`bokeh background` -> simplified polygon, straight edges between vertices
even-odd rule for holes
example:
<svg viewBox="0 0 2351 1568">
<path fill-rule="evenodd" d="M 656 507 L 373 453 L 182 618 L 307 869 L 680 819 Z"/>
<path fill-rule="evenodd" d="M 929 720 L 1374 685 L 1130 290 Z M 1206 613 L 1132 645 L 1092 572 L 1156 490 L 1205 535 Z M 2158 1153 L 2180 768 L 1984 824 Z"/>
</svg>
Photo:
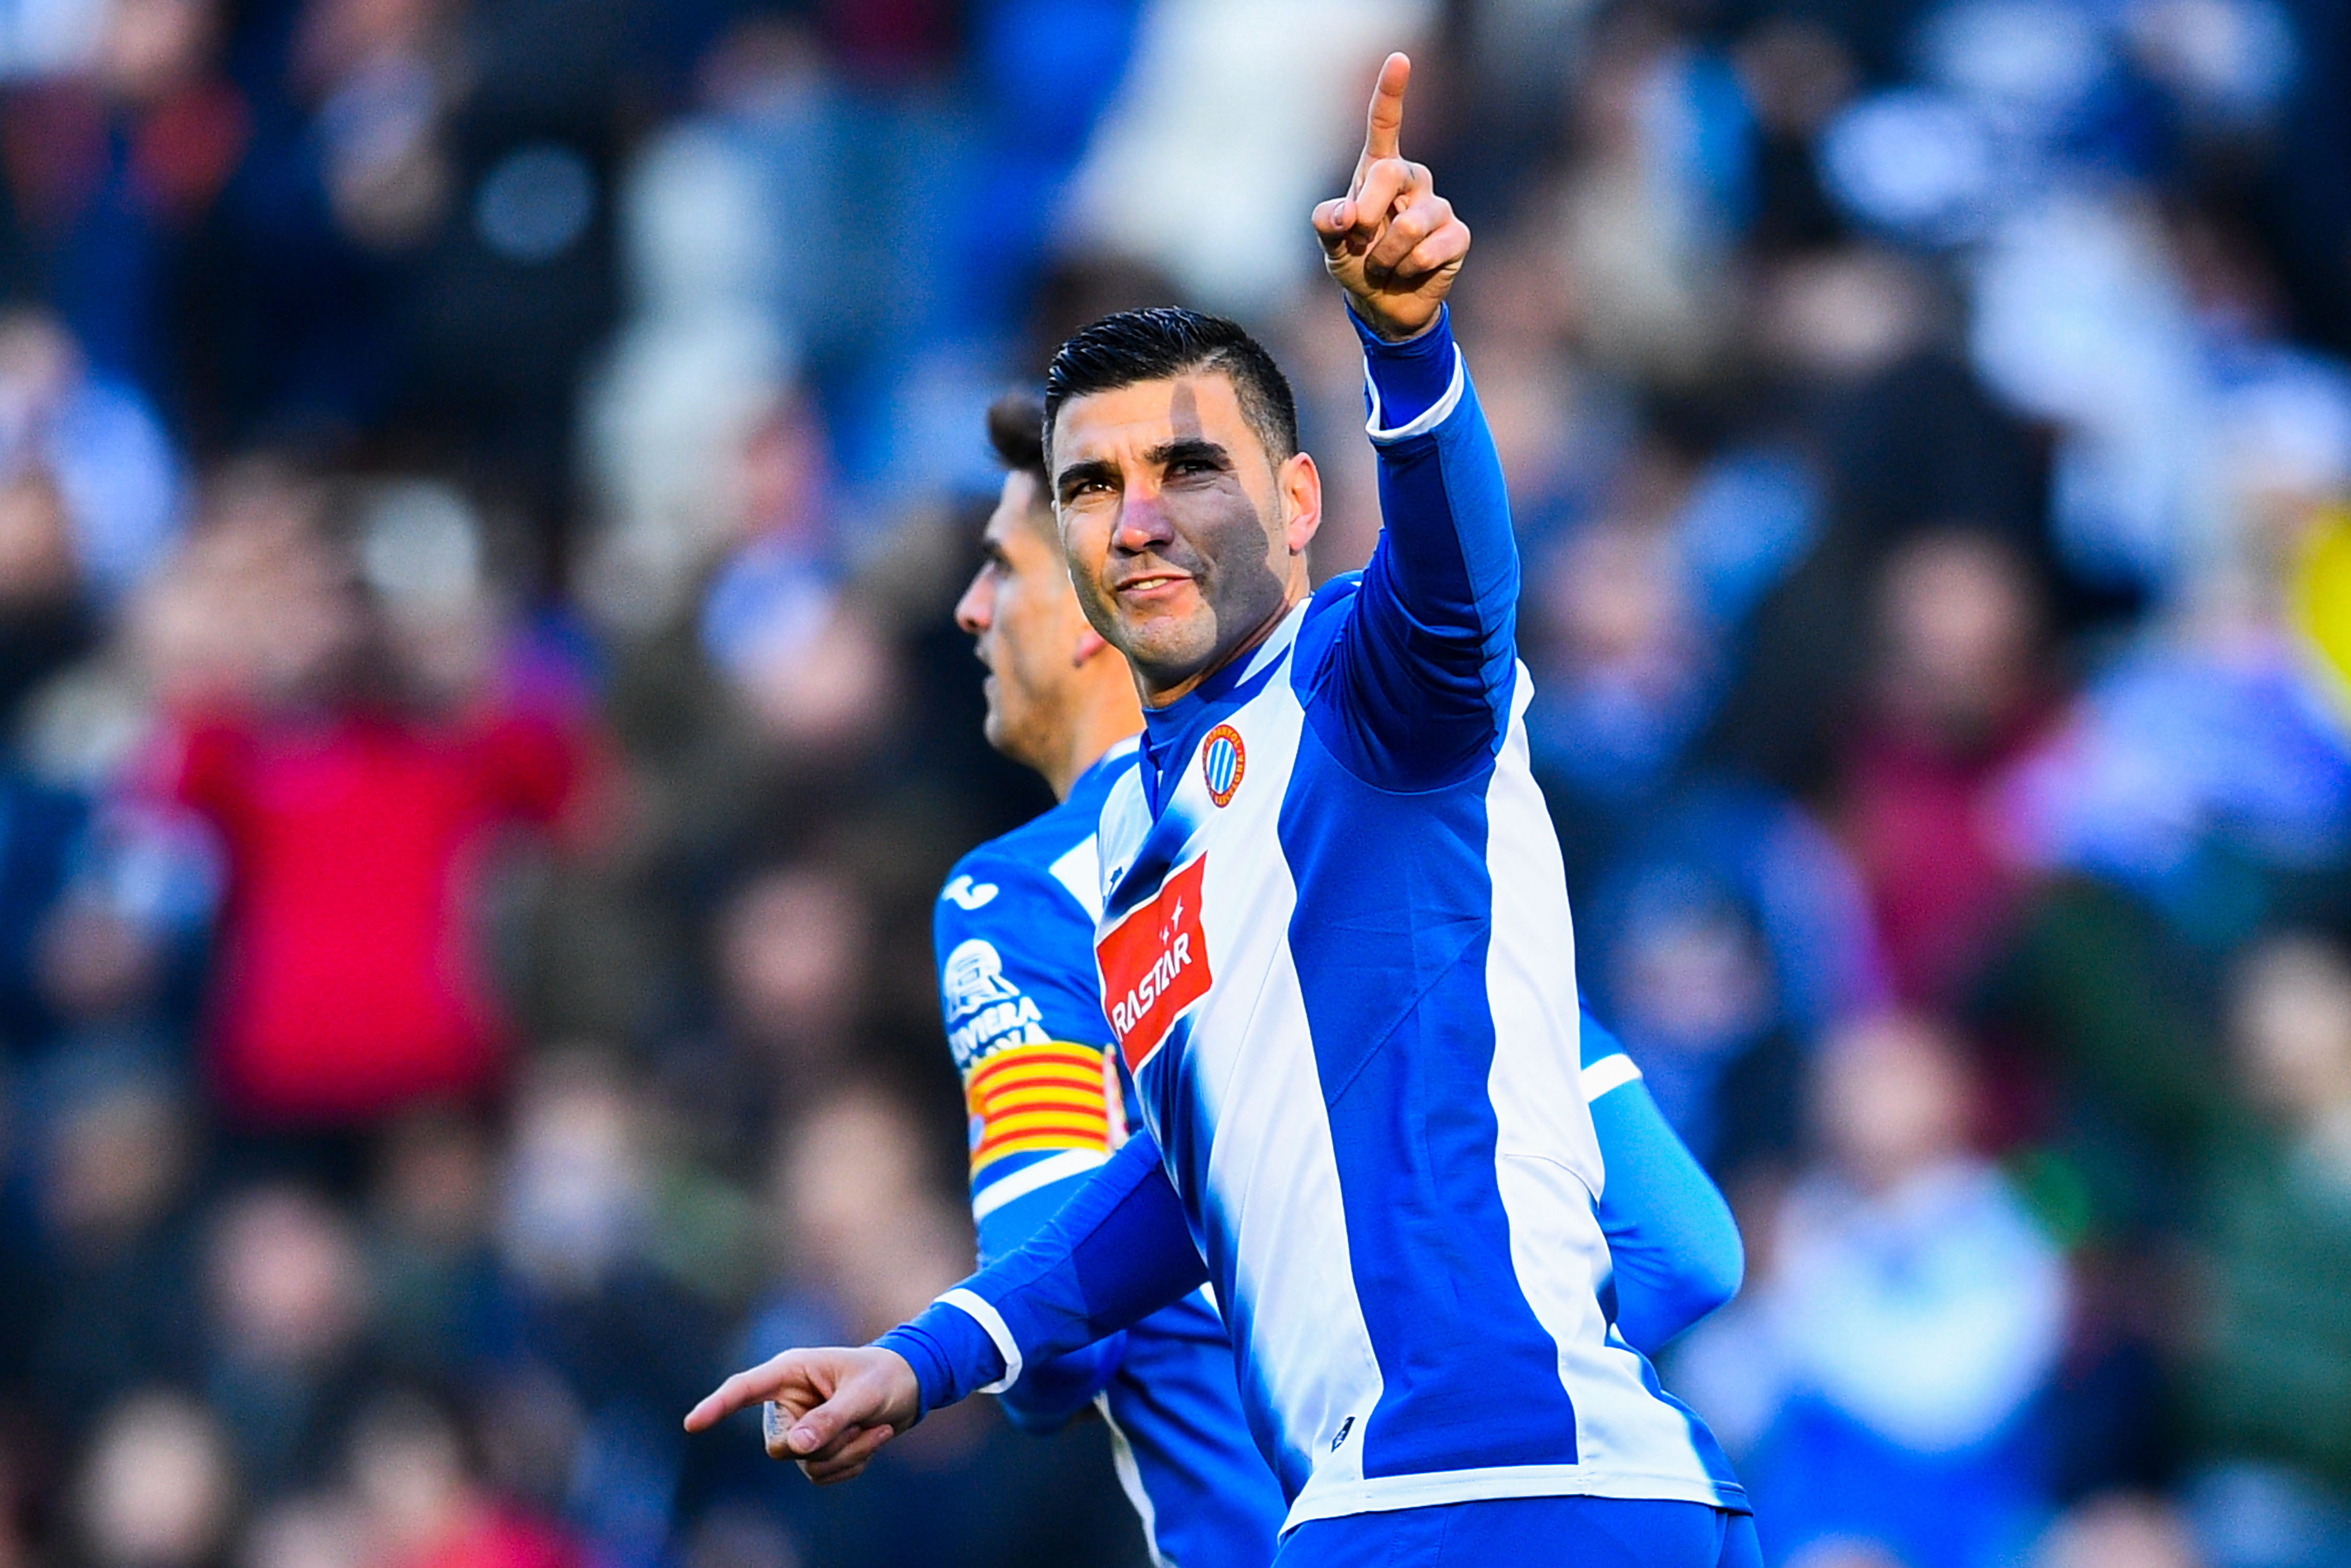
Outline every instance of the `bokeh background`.
<svg viewBox="0 0 2351 1568">
<path fill-rule="evenodd" d="M 1567 848 L 1583 987 L 1741 1212 L 1750 1284 L 1665 1364 L 1742 1464 L 1774 1568 L 2292 1568 L 2351 1561 L 2351 6 L 2321 0 L 12 0 L 0 7 L 0 1568 L 741 1568 L 1136 1564 L 1143 1550 L 1098 1427 L 1026 1440 L 982 1401 L 932 1418 L 854 1487 L 820 1494 L 758 1457 L 747 1425 L 688 1442 L 677 1418 L 722 1372 L 790 1343 L 872 1335 L 966 1270 L 961 1109 L 935 1013 L 927 907 L 956 855 L 1047 803 L 979 740 L 977 669 L 948 616 L 995 486 L 979 412 L 1098 313 L 1176 299 L 1239 316 L 1290 368 L 1332 493 L 1317 574 L 1360 565 L 1376 528 L 1356 355 L 1304 220 L 1350 167 L 1371 70 L 1392 46 L 1418 57 L 1407 137 L 1479 235 L 1457 319 L 1508 465 L 1524 550 L 1534 750 Z"/>
</svg>

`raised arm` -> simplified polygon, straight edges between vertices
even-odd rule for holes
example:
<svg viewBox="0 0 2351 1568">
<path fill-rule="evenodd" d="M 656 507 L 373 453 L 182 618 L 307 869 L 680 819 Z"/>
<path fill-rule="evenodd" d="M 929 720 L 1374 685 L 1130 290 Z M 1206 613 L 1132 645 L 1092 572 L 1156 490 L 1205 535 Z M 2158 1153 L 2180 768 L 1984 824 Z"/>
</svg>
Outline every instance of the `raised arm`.
<svg viewBox="0 0 2351 1568">
<path fill-rule="evenodd" d="M 1515 615 L 1520 572 L 1500 465 L 1450 329 L 1445 301 L 1469 247 L 1469 232 L 1435 189 L 1428 169 L 1402 158 L 1399 141 L 1410 62 L 1399 54 L 1386 61 L 1373 96 L 1364 146 L 1348 194 L 1318 206 L 1313 218 L 1330 274 L 1340 284 L 1365 351 L 1370 435 L 1377 451 L 1384 532 L 1363 578 L 1356 611 L 1314 678 L 1338 682 L 1345 733 L 1333 737 L 1360 771 L 1382 784 L 1416 789 L 1447 780 L 1489 757 L 1507 725 L 1515 669 Z"/>
</svg>

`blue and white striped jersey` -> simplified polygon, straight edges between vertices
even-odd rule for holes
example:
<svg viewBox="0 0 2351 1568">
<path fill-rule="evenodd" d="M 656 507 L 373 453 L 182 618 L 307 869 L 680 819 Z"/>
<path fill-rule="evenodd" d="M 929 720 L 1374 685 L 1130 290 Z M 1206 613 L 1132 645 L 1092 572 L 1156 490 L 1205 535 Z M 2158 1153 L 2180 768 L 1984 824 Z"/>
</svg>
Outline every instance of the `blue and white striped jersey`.
<svg viewBox="0 0 2351 1568">
<path fill-rule="evenodd" d="M 1039 1236 L 883 1342 L 907 1352 L 929 1399 L 1079 1343 L 1212 1278 L 1232 1334 L 1250 1423 L 1292 1501 L 1288 1521 L 1482 1499 L 1567 1494 L 1687 1500 L 1744 1510 L 1744 1494 L 1704 1426 L 1667 1395 L 1612 1318 L 1615 1270 L 1598 1205 L 1604 1166 L 1581 1082 L 1572 929 L 1557 841 L 1526 760 L 1527 675 L 1514 651 L 1519 567 L 1499 462 L 1448 328 L 1400 346 L 1365 340 L 1385 531 L 1365 572 L 1328 584 L 1259 646 L 1173 705 L 1148 712 L 1141 766 L 1111 790 L 1099 834 L 1105 909 L 1095 940 L 1106 1011 L 1137 1088 L 1144 1127 Z"/>
<path fill-rule="evenodd" d="M 1134 768 L 1137 747 L 1123 741 L 1078 779 L 1061 804 L 965 856 L 942 891 L 934 916 L 943 1015 L 968 1109 L 971 1197 L 982 1265 L 1016 1249 L 1047 1221 L 1122 1140 L 1137 1113 L 1102 1011 L 1091 943 L 1101 904 L 1095 826 L 1109 789 Z M 1204 1288 L 1095 1343 L 1029 1367 L 1000 1396 L 1008 1415 L 1026 1431 L 1054 1431 L 1091 1402 L 1109 1422 L 1119 1478 L 1140 1515 L 1155 1562 L 1174 1568 L 1259 1568 L 1270 1561 L 1286 1503 L 1254 1444 L 1241 1407 L 1228 1337 Z"/>
</svg>

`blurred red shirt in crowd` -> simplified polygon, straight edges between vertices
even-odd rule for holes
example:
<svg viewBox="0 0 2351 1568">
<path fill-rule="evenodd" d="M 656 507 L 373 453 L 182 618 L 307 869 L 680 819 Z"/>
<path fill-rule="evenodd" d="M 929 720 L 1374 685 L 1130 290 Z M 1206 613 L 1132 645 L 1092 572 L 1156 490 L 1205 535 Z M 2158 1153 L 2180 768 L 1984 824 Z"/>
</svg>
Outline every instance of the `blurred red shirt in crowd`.
<svg viewBox="0 0 2351 1568">
<path fill-rule="evenodd" d="M 1989 958 L 2030 888 L 2027 874 L 2006 842 L 1993 805 L 2002 780 L 2058 715 L 2062 706 L 2044 669 L 2045 622 L 2040 586 L 2024 557 L 2008 541 L 1979 531 L 1953 528 L 1929 532 L 1893 552 L 1878 583 L 1878 648 L 1865 712 L 1840 750 L 1838 819 L 1861 870 L 1896 988 L 1906 1002 L 1943 1005 L 1956 998 Z"/>
<path fill-rule="evenodd" d="M 589 1558 L 577 1542 L 554 1527 L 520 1511 L 499 1508 L 484 1508 L 465 1522 L 451 1537 L 408 1562 L 403 1568 L 583 1568 Z"/>
<path fill-rule="evenodd" d="M 580 791 L 585 759 L 579 739 L 548 720 L 506 715 L 438 724 L 360 708 L 304 724 L 208 717 L 183 728 L 174 793 L 215 825 L 225 850 L 228 874 L 209 1031 L 209 1069 L 220 1103 L 234 1121 L 261 1130 L 357 1126 L 428 1097 L 479 1095 L 497 1080 L 507 1029 L 482 973 L 474 923 L 488 838 L 501 823 L 555 823 Z"/>
</svg>

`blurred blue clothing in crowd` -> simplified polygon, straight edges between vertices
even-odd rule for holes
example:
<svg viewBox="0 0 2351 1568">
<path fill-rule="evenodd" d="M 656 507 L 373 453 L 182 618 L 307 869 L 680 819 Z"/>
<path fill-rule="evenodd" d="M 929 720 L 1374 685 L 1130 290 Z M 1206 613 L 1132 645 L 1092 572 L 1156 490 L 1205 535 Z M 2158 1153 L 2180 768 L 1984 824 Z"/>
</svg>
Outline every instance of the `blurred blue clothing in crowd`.
<svg viewBox="0 0 2351 1568">
<path fill-rule="evenodd" d="M 2283 639 L 2243 641 L 2232 648 L 2184 641 L 2154 642 L 2124 658 L 2089 686 L 2070 726 L 2022 769 L 2008 794 L 2007 809 L 2020 841 L 2043 862 L 2111 879 L 2165 910 L 2183 933 L 2210 943 L 2238 939 L 2263 916 L 2263 894 L 2231 868 L 2244 862 L 2279 872 L 2316 872 L 2343 863 L 2351 832 L 2351 741 Z"/>
<path fill-rule="evenodd" d="M 1756 786 L 1717 781 L 1695 783 L 1658 808 L 1591 883 L 1579 905 L 1579 972 L 1595 1009 L 1612 1018 L 1667 1121 L 1718 1175 L 1761 1155 L 1785 1152 L 1796 1141 L 1802 1040 L 1884 1003 L 1887 988 L 1855 872 L 1833 840 L 1792 803 Z"/>
<path fill-rule="evenodd" d="M 1837 1030 L 1813 1061 L 1807 1105 L 1819 1152 L 1788 1188 L 1762 1197 L 1755 1282 L 1744 1299 L 1687 1338 L 1668 1375 L 1724 1431 L 1753 1488 L 1766 1551 L 1775 1563 L 1797 1559 L 1815 1542 L 1876 1540 L 1913 1568 L 1956 1568 L 2017 1560 L 2051 1508 L 2045 1399 L 2067 1332 L 2072 1295 L 2063 1256 L 1998 1170 L 1966 1147 L 1977 1102 L 1972 1070 L 1945 1029 L 1901 1015 L 1886 1015 Z"/>
<path fill-rule="evenodd" d="M 47 917 L 68 882 L 88 817 L 87 804 L 78 797 L 38 784 L 13 767 L 0 761 L 0 1060 L 20 1058 L 45 1039 L 52 1017 L 37 982 L 38 947 Z"/>
</svg>

